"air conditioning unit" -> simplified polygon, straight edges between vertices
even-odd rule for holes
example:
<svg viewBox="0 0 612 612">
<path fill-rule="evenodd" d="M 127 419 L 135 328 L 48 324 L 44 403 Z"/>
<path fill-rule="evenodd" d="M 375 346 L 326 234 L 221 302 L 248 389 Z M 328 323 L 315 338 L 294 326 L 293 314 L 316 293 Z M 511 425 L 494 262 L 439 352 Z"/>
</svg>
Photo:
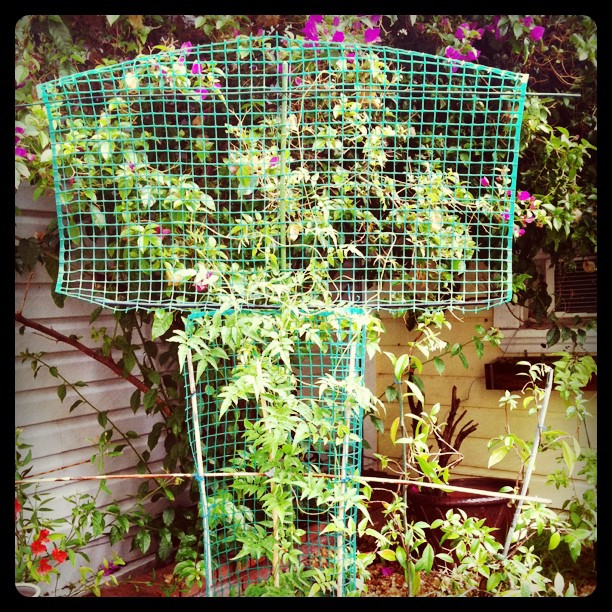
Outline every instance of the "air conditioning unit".
<svg viewBox="0 0 612 612">
<path fill-rule="evenodd" d="M 586 320 L 594 318 L 597 313 L 597 257 L 586 257 L 576 258 L 570 265 L 564 264 L 552 265 L 549 255 L 540 252 L 535 261 L 541 280 L 547 284 L 547 292 L 553 299 L 548 310 L 549 314 L 553 314 L 566 326 L 571 327 L 576 319 Z M 564 350 L 570 351 L 574 349 L 573 343 L 569 342 L 558 343 L 551 347 L 546 346 L 545 338 L 547 329 L 546 325 L 538 323 L 529 306 L 519 306 L 511 304 L 506 304 L 494 308 L 494 325 L 505 335 L 500 345 L 504 353 L 521 355 L 549 353 Z M 590 353 L 596 353 L 596 331 L 589 330 L 583 350 Z"/>
</svg>

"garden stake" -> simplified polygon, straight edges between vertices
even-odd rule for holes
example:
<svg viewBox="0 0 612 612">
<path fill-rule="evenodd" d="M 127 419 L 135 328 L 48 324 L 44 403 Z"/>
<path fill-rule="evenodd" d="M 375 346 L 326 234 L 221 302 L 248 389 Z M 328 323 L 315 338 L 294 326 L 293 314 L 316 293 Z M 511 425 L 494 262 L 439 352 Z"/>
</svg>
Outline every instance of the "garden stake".
<svg viewBox="0 0 612 612">
<path fill-rule="evenodd" d="M 547 372 L 547 378 L 545 392 L 541 407 L 539 412 L 536 430 L 530 456 L 528 462 L 521 492 L 523 496 L 527 493 L 532 472 L 534 467 L 546 415 L 548 405 L 552 388 L 554 371 L 550 366 L 546 366 Z M 510 527 L 506 538 L 504 550 L 501 556 L 507 557 L 512 538 L 514 533 L 516 524 L 523 502 L 523 500 L 519 498 L 514 514 L 512 523 Z"/>
<path fill-rule="evenodd" d="M 203 534 L 204 542 L 204 548 L 206 556 L 206 590 L 207 595 L 213 587 L 212 576 L 212 560 L 210 557 L 210 534 L 208 524 L 208 507 L 206 493 L 206 484 L 204 476 L 200 431 L 195 381 L 191 351 L 187 350 L 187 359 L 189 382 L 191 393 L 191 398 L 192 416 L 194 423 L 194 436 L 196 452 L 197 477 L 202 505 Z"/>
</svg>

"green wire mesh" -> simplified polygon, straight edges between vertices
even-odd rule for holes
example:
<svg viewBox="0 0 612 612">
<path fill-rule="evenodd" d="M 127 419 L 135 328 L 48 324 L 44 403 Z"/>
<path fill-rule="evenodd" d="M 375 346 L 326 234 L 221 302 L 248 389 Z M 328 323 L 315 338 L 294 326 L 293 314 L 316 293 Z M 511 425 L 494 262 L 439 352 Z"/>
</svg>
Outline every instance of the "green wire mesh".
<svg viewBox="0 0 612 612">
<path fill-rule="evenodd" d="M 270 36 L 244 37 L 213 44 L 168 51 L 61 78 L 39 86 L 50 124 L 60 238 L 57 292 L 114 308 L 152 307 L 197 308 L 222 304 L 221 295 L 252 279 L 275 282 L 293 274 L 304 288 L 334 302 L 345 300 L 387 310 L 439 306 L 473 311 L 509 301 L 511 294 L 511 250 L 519 137 L 527 76 L 461 61 L 385 47 L 310 42 Z M 252 302 L 266 306 L 269 297 L 264 293 Z"/>
<path fill-rule="evenodd" d="M 356 533 L 322 532 L 327 525 L 356 525 L 357 507 L 340 498 L 345 494 L 352 498 L 359 494 L 359 484 L 351 478 L 360 474 L 361 465 L 363 409 L 358 394 L 352 391 L 351 381 L 362 381 L 365 356 L 365 331 L 350 313 L 359 315 L 359 309 L 340 310 L 336 312 L 304 314 L 299 327 L 294 325 L 289 335 L 294 343 L 290 356 L 270 348 L 278 337 L 277 330 L 287 323 L 280 311 L 197 311 L 189 315 L 186 326 L 193 357 L 193 380 L 185 369 L 189 438 L 196 465 L 200 456 L 204 462 L 200 486 L 207 596 L 254 596 L 276 584 L 277 594 L 298 591 L 308 595 L 316 581 L 330 587 L 317 593 L 326 596 L 347 596 L 356 592 Z M 270 339 L 262 346 L 261 337 Z"/>
</svg>

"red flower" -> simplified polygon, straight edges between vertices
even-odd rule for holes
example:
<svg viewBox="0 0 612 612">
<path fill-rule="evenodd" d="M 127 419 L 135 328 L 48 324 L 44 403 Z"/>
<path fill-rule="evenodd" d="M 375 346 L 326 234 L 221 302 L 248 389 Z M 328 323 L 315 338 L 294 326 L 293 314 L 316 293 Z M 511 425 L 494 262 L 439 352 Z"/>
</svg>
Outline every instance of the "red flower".
<svg viewBox="0 0 612 612">
<path fill-rule="evenodd" d="M 20 513 L 21 509 L 21 505 L 17 498 L 15 498 L 15 519 L 16 521 L 19 513 Z"/>
<path fill-rule="evenodd" d="M 48 529 L 42 529 L 40 532 L 38 539 L 41 543 L 44 543 L 49 542 L 49 537 L 48 539 L 49 533 L 50 533 Z"/>
<path fill-rule="evenodd" d="M 44 575 L 52 571 L 52 567 L 51 567 L 46 559 L 41 559 L 38 566 L 37 570 L 39 574 Z"/>
<path fill-rule="evenodd" d="M 68 556 L 66 552 L 61 550 L 57 548 L 54 548 L 51 553 L 56 562 L 59 564 L 63 563 L 67 558 Z"/>
<path fill-rule="evenodd" d="M 30 545 L 32 552 L 35 556 L 37 555 L 44 554 L 47 552 L 46 548 L 42 541 L 40 539 L 33 541 Z"/>
</svg>

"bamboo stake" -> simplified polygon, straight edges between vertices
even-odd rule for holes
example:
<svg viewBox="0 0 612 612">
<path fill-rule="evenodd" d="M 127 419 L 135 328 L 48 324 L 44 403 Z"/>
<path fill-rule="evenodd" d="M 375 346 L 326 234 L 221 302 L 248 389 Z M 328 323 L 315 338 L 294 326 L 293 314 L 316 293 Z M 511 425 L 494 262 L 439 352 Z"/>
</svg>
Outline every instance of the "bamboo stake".
<svg viewBox="0 0 612 612">
<path fill-rule="evenodd" d="M 506 498 L 512 500 L 522 500 L 548 504 L 553 503 L 551 499 L 519 494 L 498 492 L 451 485 L 442 485 L 406 479 L 360 476 L 359 481 L 412 485 L 421 487 L 442 489 L 446 491 L 464 492 L 489 497 Z M 163 473 L 159 474 L 137 474 L 93 476 L 38 478 L 31 478 L 19 480 L 15 480 L 15 484 L 23 484 L 46 483 L 60 481 L 79 481 L 113 479 L 135 479 L 158 478 L 164 477 L 169 478 L 193 478 L 195 474 L 185 473 Z M 201 476 L 206 478 L 225 477 L 247 477 L 266 476 L 267 474 L 260 472 L 240 472 L 203 472 Z M 316 478 L 336 478 L 334 474 L 315 473 L 311 475 Z"/>
<path fill-rule="evenodd" d="M 544 427 L 544 422 L 552 389 L 554 369 L 548 367 L 546 387 L 544 396 L 538 417 L 538 421 L 531 452 L 526 470 L 521 493 L 525 494 L 528 488 L 538 451 L 542 431 Z M 510 545 L 523 501 L 522 498 L 517 504 L 514 514 L 512 523 L 506 537 L 505 545 L 503 553 L 503 557 L 507 557 Z"/>
<path fill-rule="evenodd" d="M 206 559 L 206 592 L 209 596 L 213 585 L 212 578 L 212 563 L 210 545 L 210 537 L 208 521 L 208 507 L 206 493 L 201 446 L 200 427 L 198 410 L 196 392 L 196 388 L 191 351 L 187 350 L 187 360 L 192 409 L 192 415 L 194 431 L 194 438 L 196 449 L 197 475 L 202 505 L 204 552 Z"/>
</svg>

